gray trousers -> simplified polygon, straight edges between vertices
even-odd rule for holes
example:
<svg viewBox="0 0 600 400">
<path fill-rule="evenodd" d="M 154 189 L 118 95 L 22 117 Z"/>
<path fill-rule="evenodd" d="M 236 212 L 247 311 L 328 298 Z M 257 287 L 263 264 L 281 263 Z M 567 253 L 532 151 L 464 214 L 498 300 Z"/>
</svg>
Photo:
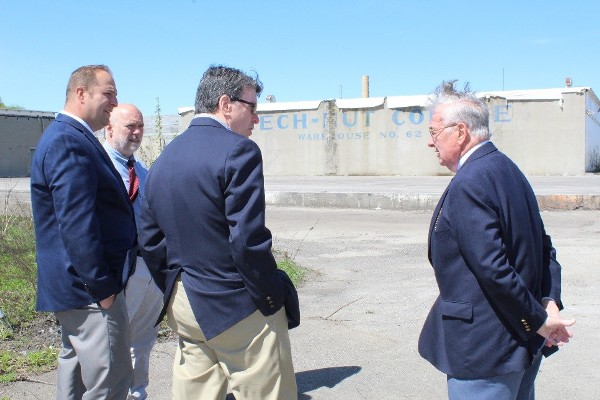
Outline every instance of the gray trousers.
<svg viewBox="0 0 600 400">
<path fill-rule="evenodd" d="M 129 320 L 131 339 L 131 347 L 130 351 L 133 370 L 133 378 L 129 393 L 128 400 L 143 400 L 147 399 L 146 389 L 149 383 L 149 367 L 151 350 L 157 338 L 159 327 L 155 325 L 163 305 L 163 294 L 154 282 L 143 259 L 138 256 L 135 273 L 129 278 L 125 292 L 125 296 Z"/>
<path fill-rule="evenodd" d="M 62 347 L 58 356 L 57 399 L 66 400 L 126 399 L 132 378 L 132 367 L 129 352 L 130 343 L 129 334 L 129 324 L 125 300 L 122 292 L 116 296 L 115 300 L 109 309 L 103 309 L 97 304 L 91 304 L 83 308 L 57 312 L 55 314 L 61 326 L 62 340 Z"/>
<path fill-rule="evenodd" d="M 535 380 L 540 367 L 542 357 L 541 353 L 534 357 L 532 365 L 525 370 L 494 377 L 479 379 L 459 379 L 451 377 L 447 377 L 448 389 L 448 396 L 449 400 L 535 400 Z"/>
</svg>

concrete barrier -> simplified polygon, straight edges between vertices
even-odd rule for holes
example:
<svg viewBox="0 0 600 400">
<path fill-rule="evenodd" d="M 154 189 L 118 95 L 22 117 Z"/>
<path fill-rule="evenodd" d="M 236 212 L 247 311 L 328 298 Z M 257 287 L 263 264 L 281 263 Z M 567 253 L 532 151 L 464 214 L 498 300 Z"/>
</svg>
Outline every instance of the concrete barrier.
<svg viewBox="0 0 600 400">
<path fill-rule="evenodd" d="M 294 177 L 265 177 L 265 204 L 274 206 L 355 209 L 381 209 L 413 211 L 432 211 L 452 176 L 407 177 L 397 176 L 368 177 L 312 176 Z M 584 176 L 574 177 L 529 177 L 541 210 L 600 210 L 600 175 L 590 174 Z M 0 180 L 0 213 L 9 213 L 26 214 L 30 213 L 30 205 L 29 178 L 8 178 Z"/>
</svg>

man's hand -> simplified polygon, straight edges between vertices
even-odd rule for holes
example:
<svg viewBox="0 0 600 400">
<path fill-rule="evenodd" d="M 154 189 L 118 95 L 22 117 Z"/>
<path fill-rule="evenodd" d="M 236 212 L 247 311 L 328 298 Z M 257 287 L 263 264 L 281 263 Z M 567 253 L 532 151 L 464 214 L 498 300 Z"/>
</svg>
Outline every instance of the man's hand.
<svg viewBox="0 0 600 400">
<path fill-rule="evenodd" d="M 109 297 L 99 302 L 100 306 L 104 309 L 106 309 L 110 308 L 114 301 L 116 296 L 115 294 L 114 294 Z"/>
<path fill-rule="evenodd" d="M 568 340 L 574 336 L 566 328 L 575 324 L 575 320 L 573 319 L 566 320 L 561 318 L 557 304 L 551 300 L 543 303 L 548 314 L 547 318 L 543 325 L 539 329 L 537 333 L 546 338 L 546 343 L 544 344 L 548 347 L 557 346 L 561 346 L 570 341 Z"/>
</svg>

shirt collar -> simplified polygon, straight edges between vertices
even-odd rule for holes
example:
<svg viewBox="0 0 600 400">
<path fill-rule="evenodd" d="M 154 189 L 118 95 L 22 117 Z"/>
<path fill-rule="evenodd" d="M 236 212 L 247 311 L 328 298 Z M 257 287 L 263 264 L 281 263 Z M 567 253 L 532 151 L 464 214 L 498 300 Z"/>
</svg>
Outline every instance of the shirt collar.
<svg viewBox="0 0 600 400">
<path fill-rule="evenodd" d="M 89 132 L 93 134 L 94 132 L 86 122 L 79 117 L 75 115 L 64 110 L 63 109 L 60 113 L 68 116 L 76 120 L 80 123 L 86 128 L 87 128 Z"/>
<path fill-rule="evenodd" d="M 458 165 L 459 170 L 462 166 L 473 153 L 479 148 L 483 145 L 489 142 L 489 140 L 486 140 L 474 146 L 466 153 L 460 158 Z"/>
<path fill-rule="evenodd" d="M 111 158 L 113 158 L 117 160 L 121 163 L 125 165 L 127 164 L 129 160 L 131 160 L 135 162 L 135 157 L 133 154 L 131 157 L 127 157 L 123 155 L 115 149 L 105 140 L 103 144 L 103 146 Z"/>
<path fill-rule="evenodd" d="M 226 122 L 223 121 L 213 114 L 207 113 L 199 113 L 201 114 L 196 114 L 195 113 L 194 118 L 201 117 L 210 118 L 218 122 L 224 127 L 229 130 L 231 130 L 231 129 Z"/>
</svg>

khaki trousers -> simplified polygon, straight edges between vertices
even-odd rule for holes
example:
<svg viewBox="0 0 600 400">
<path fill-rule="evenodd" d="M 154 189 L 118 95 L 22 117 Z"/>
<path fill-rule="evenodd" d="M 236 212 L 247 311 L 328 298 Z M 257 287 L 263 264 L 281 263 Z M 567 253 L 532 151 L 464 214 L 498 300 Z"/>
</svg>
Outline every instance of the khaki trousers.
<svg viewBox="0 0 600 400">
<path fill-rule="evenodd" d="M 218 336 L 207 341 L 194 316 L 180 278 L 175 285 L 167 311 L 169 326 L 180 336 L 178 348 L 175 355 L 173 374 L 173 400 L 223 400 L 227 394 L 227 384 L 237 400 L 290 400 L 297 399 L 297 389 L 292 360 L 286 317 L 284 307 L 273 315 L 266 317 L 258 310 Z"/>
</svg>

